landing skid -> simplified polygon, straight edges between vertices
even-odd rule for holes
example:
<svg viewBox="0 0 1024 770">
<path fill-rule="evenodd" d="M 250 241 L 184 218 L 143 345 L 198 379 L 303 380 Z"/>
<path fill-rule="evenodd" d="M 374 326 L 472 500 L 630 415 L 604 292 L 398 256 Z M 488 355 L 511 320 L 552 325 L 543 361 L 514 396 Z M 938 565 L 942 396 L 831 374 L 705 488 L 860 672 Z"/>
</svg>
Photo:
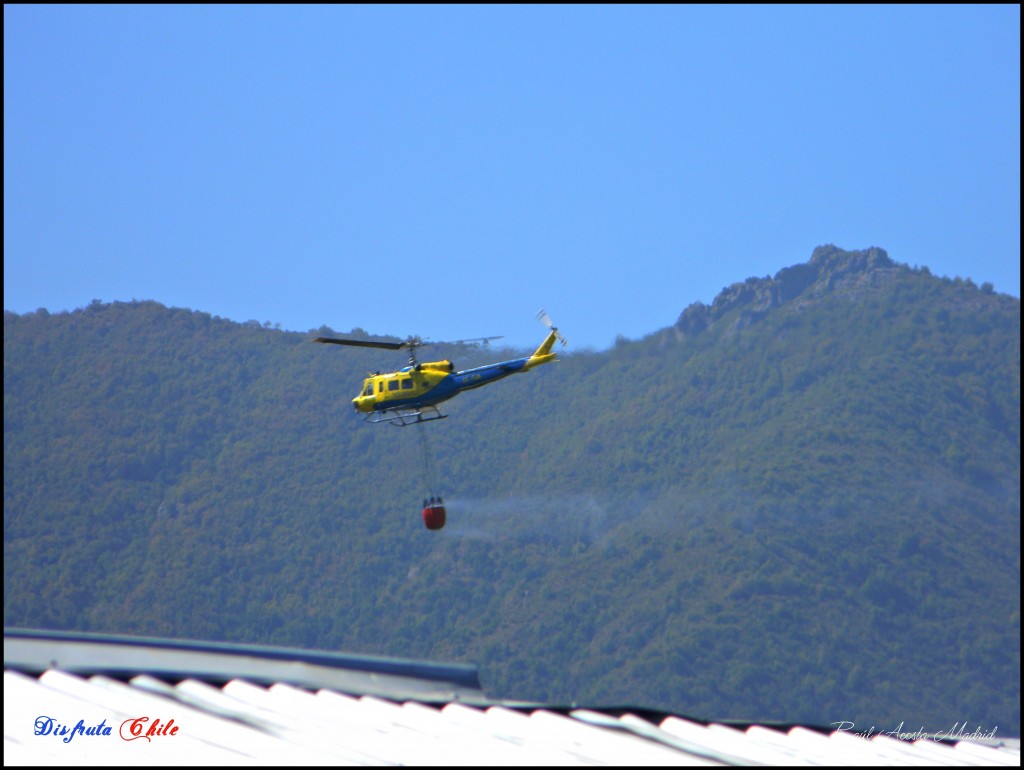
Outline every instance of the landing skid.
<svg viewBox="0 0 1024 770">
<path fill-rule="evenodd" d="M 428 406 L 418 409 L 391 409 L 370 413 L 362 419 L 373 424 L 384 423 L 389 423 L 396 427 L 403 427 L 414 424 L 446 418 L 448 416 L 443 414 L 434 406 Z"/>
</svg>

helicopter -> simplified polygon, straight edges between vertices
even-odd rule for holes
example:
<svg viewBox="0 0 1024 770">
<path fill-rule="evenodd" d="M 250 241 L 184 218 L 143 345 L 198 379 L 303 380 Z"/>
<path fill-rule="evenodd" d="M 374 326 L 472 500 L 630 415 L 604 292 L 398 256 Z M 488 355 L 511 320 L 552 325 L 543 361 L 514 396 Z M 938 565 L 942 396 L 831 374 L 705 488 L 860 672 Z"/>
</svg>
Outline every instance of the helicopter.
<svg viewBox="0 0 1024 770">
<path fill-rule="evenodd" d="M 501 337 L 485 337 L 447 343 L 427 342 L 418 337 L 412 336 L 401 342 L 377 341 L 347 338 L 317 337 L 311 342 L 340 345 L 410 351 L 408 365 L 397 371 L 385 373 L 372 373 L 365 379 L 361 391 L 352 401 L 355 411 L 361 414 L 364 421 L 375 424 L 387 423 L 400 427 L 447 418 L 438 408 L 439 404 L 452 398 L 464 391 L 484 386 L 516 373 L 528 371 L 540 365 L 558 360 L 552 349 L 557 339 L 564 347 L 568 343 L 542 309 L 536 316 L 550 331 L 533 355 L 458 371 L 450 360 L 418 362 L 415 351 L 424 345 L 487 342 Z"/>
</svg>

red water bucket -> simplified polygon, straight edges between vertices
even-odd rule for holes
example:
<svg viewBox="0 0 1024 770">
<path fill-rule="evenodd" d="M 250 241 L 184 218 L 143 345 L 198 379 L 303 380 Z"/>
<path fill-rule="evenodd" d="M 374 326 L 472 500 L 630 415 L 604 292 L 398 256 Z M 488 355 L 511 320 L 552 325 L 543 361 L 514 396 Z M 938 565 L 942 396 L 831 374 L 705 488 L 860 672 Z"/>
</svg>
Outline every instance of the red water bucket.
<svg viewBox="0 0 1024 770">
<path fill-rule="evenodd" d="M 444 506 L 435 504 L 423 508 L 422 513 L 424 523 L 427 529 L 432 530 L 439 530 L 445 526 L 446 518 L 446 511 Z"/>
</svg>

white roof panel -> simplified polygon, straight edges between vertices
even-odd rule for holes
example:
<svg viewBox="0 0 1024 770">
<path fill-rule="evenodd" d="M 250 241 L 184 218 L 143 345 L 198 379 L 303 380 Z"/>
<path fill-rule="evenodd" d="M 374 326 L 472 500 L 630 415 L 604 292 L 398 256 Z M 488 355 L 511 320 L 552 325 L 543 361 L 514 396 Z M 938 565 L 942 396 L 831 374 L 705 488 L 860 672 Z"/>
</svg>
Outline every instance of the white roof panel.
<svg viewBox="0 0 1024 770">
<path fill-rule="evenodd" d="M 759 739 L 740 730 L 722 725 L 711 724 L 706 726 L 678 717 L 669 717 L 662 721 L 660 726 L 663 731 L 695 745 L 703 747 L 708 751 L 736 758 L 736 763 L 787 765 L 808 765 L 813 763 L 796 752 L 787 752 L 777 746 Z"/>
</svg>

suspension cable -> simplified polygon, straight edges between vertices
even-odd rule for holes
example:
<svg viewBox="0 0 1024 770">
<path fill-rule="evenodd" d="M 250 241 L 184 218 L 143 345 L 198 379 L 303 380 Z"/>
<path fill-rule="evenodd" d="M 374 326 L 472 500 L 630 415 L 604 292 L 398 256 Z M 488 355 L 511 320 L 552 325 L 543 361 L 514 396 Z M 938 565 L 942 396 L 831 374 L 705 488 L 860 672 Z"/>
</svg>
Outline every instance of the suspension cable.
<svg viewBox="0 0 1024 770">
<path fill-rule="evenodd" d="M 436 472 L 432 453 L 427 439 L 423 422 L 418 422 L 416 426 L 421 452 L 423 479 L 429 493 L 432 498 L 438 498 L 436 490 L 438 485 Z"/>
</svg>

